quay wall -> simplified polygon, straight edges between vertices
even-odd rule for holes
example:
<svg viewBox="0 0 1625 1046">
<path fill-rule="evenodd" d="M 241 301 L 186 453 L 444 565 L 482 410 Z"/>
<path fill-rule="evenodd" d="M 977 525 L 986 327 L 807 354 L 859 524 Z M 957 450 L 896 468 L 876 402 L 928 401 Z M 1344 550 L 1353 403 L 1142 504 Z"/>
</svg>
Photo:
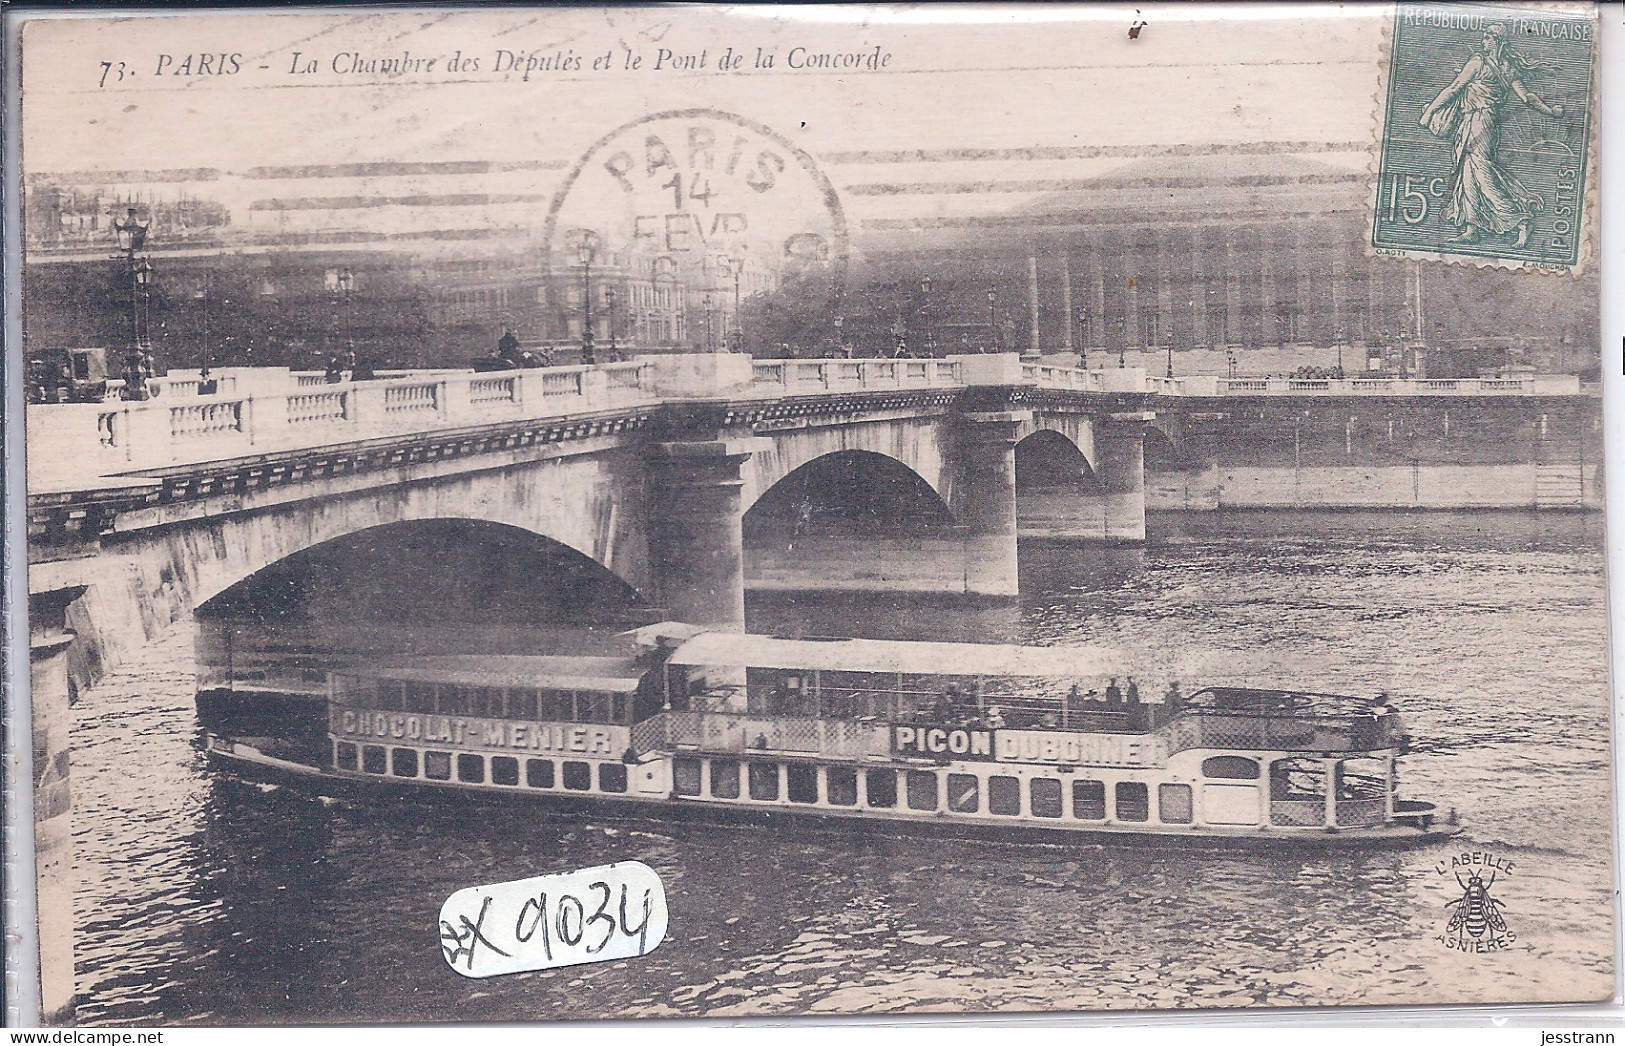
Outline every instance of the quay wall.
<svg viewBox="0 0 1625 1046">
<path fill-rule="evenodd" d="M 1227 402 L 1215 397 L 1187 403 L 1178 414 L 1161 417 L 1146 450 L 1146 503 L 1148 509 L 1216 510 L 1228 508 L 1602 509 L 1603 497 L 1601 410 L 1597 397 L 1473 398 L 1444 402 L 1399 398 L 1270 403 L 1261 398 Z"/>
</svg>

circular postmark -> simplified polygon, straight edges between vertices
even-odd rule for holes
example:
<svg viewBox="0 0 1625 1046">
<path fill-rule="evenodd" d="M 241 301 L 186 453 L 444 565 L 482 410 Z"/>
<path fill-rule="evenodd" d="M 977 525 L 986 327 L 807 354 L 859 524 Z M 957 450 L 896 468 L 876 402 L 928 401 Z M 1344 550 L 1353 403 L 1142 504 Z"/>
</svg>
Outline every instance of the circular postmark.
<svg viewBox="0 0 1625 1046">
<path fill-rule="evenodd" d="M 550 204 L 543 235 L 554 288 L 564 291 L 590 265 L 628 287 L 633 299 L 624 305 L 645 343 L 720 348 L 740 329 L 737 304 L 758 295 L 770 296 L 794 280 L 801 307 L 820 308 L 843 285 L 848 253 L 848 229 L 838 195 L 811 156 L 765 125 L 722 110 L 695 108 L 661 112 L 623 124 L 599 138 L 571 168 Z"/>
</svg>

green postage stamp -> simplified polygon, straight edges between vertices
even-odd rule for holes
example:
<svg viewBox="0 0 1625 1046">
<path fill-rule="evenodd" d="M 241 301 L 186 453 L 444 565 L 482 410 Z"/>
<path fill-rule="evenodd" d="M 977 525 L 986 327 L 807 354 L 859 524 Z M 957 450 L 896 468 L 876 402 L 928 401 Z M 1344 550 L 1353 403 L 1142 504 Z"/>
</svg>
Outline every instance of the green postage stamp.
<svg viewBox="0 0 1625 1046">
<path fill-rule="evenodd" d="M 1390 47 L 1370 245 L 1376 255 L 1474 260 L 1478 263 L 1575 273 L 1582 264 L 1591 201 L 1587 197 L 1596 24 L 1593 13 L 1486 6 L 1398 4 Z"/>
</svg>

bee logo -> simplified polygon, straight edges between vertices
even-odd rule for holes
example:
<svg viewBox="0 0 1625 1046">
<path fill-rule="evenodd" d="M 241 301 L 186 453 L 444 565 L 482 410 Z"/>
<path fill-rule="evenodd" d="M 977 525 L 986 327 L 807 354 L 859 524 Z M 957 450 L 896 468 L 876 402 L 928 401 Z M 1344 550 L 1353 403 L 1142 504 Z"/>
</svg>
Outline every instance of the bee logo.
<svg viewBox="0 0 1625 1046">
<path fill-rule="evenodd" d="M 1447 903 L 1446 908 L 1452 910 L 1446 932 L 1465 942 L 1469 937 L 1475 941 L 1482 939 L 1487 934 L 1494 938 L 1506 933 L 1507 925 L 1500 909 L 1505 906 L 1502 901 L 1491 896 L 1489 891 L 1495 880 L 1495 871 L 1491 869 L 1488 883 L 1484 881 L 1482 873 L 1472 870 L 1464 882 L 1458 871 L 1456 878 L 1463 891 L 1462 896 Z"/>
</svg>

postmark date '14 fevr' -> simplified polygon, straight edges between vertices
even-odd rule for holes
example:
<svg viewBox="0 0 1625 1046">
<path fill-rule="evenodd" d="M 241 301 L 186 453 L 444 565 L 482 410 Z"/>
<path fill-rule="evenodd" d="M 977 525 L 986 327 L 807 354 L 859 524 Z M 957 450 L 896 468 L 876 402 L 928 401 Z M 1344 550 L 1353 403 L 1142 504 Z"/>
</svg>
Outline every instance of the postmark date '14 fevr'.
<svg viewBox="0 0 1625 1046">
<path fill-rule="evenodd" d="M 1431 258 L 1460 257 L 1506 266 L 1575 272 L 1580 264 L 1585 228 L 1595 24 L 1587 17 L 1493 7 L 1401 4 L 1397 10 L 1390 52 L 1378 180 L 1373 205 L 1371 248 L 1378 254 Z"/>
</svg>

